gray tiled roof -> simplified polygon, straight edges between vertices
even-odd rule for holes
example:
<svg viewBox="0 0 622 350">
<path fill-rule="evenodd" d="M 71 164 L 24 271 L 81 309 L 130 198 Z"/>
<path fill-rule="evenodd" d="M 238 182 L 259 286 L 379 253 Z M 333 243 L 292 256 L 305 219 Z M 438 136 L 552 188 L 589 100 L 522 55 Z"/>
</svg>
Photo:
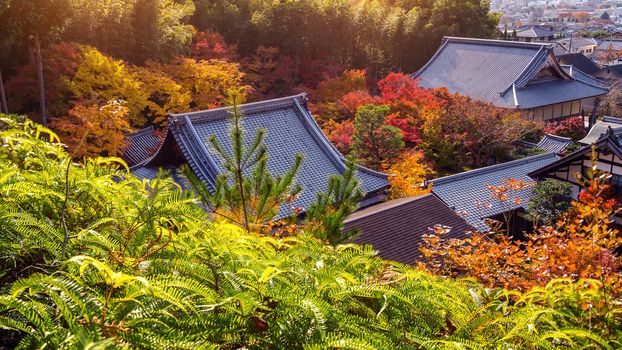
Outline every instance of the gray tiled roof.
<svg viewBox="0 0 622 350">
<path fill-rule="evenodd" d="M 600 80 L 572 65 L 567 65 L 563 64 L 565 65 L 561 65 L 565 72 L 577 80 L 596 87 L 600 87 L 606 89 L 608 88 L 606 84 Z"/>
<path fill-rule="evenodd" d="M 344 224 L 344 231 L 355 229 L 359 231 L 359 235 L 352 240 L 356 244 L 371 244 L 382 258 L 409 264 L 414 264 L 422 254 L 419 249 L 423 239 L 423 235 L 430 233 L 430 229 L 437 225 L 442 225 L 452 228 L 446 238 L 466 238 L 466 232 L 474 230 L 466 221 L 445 205 L 442 201 L 432 194 L 427 194 L 422 196 L 398 199 L 375 205 L 352 214 L 347 218 Z"/>
<path fill-rule="evenodd" d="M 307 208 L 316 198 L 317 193 L 326 191 L 328 178 L 332 175 L 342 174 L 345 169 L 344 158 L 326 138 L 307 109 L 304 95 L 295 96 L 247 104 L 239 106 L 244 115 L 242 122 L 245 131 L 245 142 L 249 145 L 258 129 L 266 130 L 265 144 L 268 156 L 268 171 L 275 175 L 282 175 L 292 167 L 296 154 L 300 154 L 305 158 L 295 180 L 304 188 L 300 197 L 294 201 L 293 206 Z M 229 107 L 209 110 L 171 115 L 168 138 L 172 138 L 159 152 L 164 153 L 169 145 L 175 143 L 194 172 L 212 190 L 217 178 L 225 170 L 220 156 L 211 146 L 208 140 L 213 134 L 225 150 L 231 150 L 231 145 L 228 133 L 231 125 Z M 387 175 L 360 167 L 357 176 L 361 183 L 362 191 L 371 194 L 383 190 L 388 187 Z M 282 208 L 281 217 L 290 214 L 290 208 Z"/>
<path fill-rule="evenodd" d="M 613 50 L 621 50 L 622 48 L 622 40 L 608 39 L 599 44 L 596 49 L 600 51 L 606 51 L 610 49 Z"/>
<path fill-rule="evenodd" d="M 148 127 L 140 130 L 133 133 L 127 134 L 125 136 L 128 143 L 123 153 L 123 157 L 127 162 L 129 166 L 134 166 L 148 160 L 158 149 L 163 140 L 159 133 L 155 130 L 153 126 Z"/>
<path fill-rule="evenodd" d="M 527 174 L 551 163 L 559 158 L 553 153 L 547 153 L 461 173 L 429 181 L 432 185 L 432 192 L 456 212 L 460 215 L 464 216 L 467 222 L 477 229 L 483 231 L 488 229 L 483 219 L 525 206 L 531 195 L 530 187 L 511 195 L 509 200 L 502 204 L 493 198 L 487 186 L 502 186 L 503 181 L 511 178 L 529 183 L 534 182 Z M 513 199 L 521 199 L 521 204 L 514 204 Z"/>
<path fill-rule="evenodd" d="M 557 41 L 560 45 L 566 48 L 571 48 L 575 49 L 581 47 L 590 46 L 594 46 L 598 45 L 598 43 L 595 38 L 578 37 L 574 37 L 572 38 L 568 38 L 562 39 Z"/>
<path fill-rule="evenodd" d="M 611 127 L 616 135 L 622 135 L 622 118 L 617 118 L 605 116 L 602 120 L 597 121 L 592 127 L 587 135 L 582 139 L 578 141 L 581 144 L 586 145 L 590 145 L 600 140 L 603 135 L 607 133 L 607 130 Z"/>
<path fill-rule="evenodd" d="M 605 94 L 609 90 L 573 78 L 560 67 L 552 53 L 555 44 L 547 43 L 526 43 L 479 39 L 446 37 L 440 48 L 427 64 L 412 76 L 420 79 L 421 86 L 428 88 L 446 87 L 450 92 L 462 94 L 477 100 L 489 102 L 499 107 L 510 108 L 532 108 L 562 102 Z M 539 72 L 546 67 L 548 63 L 553 63 L 552 67 L 561 78 L 538 81 L 534 79 Z"/>
<path fill-rule="evenodd" d="M 574 144 L 573 139 L 550 134 L 545 134 L 541 141 L 537 145 L 536 147 L 545 151 L 557 154 L 564 152 L 568 147 Z"/>
<path fill-rule="evenodd" d="M 553 32 L 542 28 L 536 27 L 531 27 L 531 28 L 521 31 L 517 32 L 517 37 L 534 38 L 539 38 L 553 36 L 554 34 Z"/>
</svg>

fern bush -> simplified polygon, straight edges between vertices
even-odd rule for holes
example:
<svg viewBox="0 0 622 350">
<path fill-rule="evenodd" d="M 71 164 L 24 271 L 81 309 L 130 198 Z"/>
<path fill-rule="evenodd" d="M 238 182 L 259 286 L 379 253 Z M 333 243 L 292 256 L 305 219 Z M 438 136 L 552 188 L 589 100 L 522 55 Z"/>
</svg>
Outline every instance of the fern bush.
<svg viewBox="0 0 622 350">
<path fill-rule="evenodd" d="M 140 181 L 129 175 L 124 164 L 118 159 L 87 159 L 76 165 L 49 129 L 4 116 L 0 120 L 0 321 L 2 345 L 12 348 L 98 349 L 119 348 L 172 349 L 605 349 L 620 347 L 619 311 L 594 315 L 580 314 L 583 303 L 594 303 L 606 296 L 595 281 L 580 285 L 561 281 L 549 287 L 524 293 L 502 290 L 488 290 L 471 281 L 442 278 L 378 258 L 371 248 L 350 244 L 331 246 L 307 233 L 281 238 L 258 236 L 232 224 L 210 222 L 193 195 L 183 191 L 163 173 L 154 181 Z"/>
</svg>

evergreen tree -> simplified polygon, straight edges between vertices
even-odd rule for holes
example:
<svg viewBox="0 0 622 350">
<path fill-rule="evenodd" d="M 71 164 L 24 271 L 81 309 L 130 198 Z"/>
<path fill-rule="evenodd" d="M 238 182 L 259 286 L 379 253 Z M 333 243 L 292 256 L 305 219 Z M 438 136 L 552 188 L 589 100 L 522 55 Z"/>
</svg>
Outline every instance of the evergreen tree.
<svg viewBox="0 0 622 350">
<path fill-rule="evenodd" d="M 369 104 L 358 108 L 355 118 L 355 127 L 353 147 L 354 154 L 359 162 L 366 166 L 376 169 L 378 169 L 384 164 L 397 157 L 404 146 L 402 131 L 398 128 L 385 124 L 385 117 L 390 113 L 390 109 L 387 105 L 379 106 Z"/>
<path fill-rule="evenodd" d="M 359 182 L 355 177 L 356 171 L 356 167 L 354 163 L 349 160 L 345 173 L 341 176 L 333 176 L 329 179 L 327 193 L 318 193 L 316 202 L 310 205 L 306 213 L 307 228 L 317 237 L 328 242 L 333 245 L 341 243 L 353 237 L 356 233 L 355 231 L 343 232 L 343 224 L 347 216 L 356 210 L 363 194 L 359 188 Z"/>
<path fill-rule="evenodd" d="M 184 172 L 205 206 L 217 217 L 224 218 L 244 227 L 246 231 L 264 233 L 272 227 L 266 225 L 275 218 L 284 204 L 293 201 L 300 192 L 302 187 L 295 184 L 294 178 L 301 166 L 302 156 L 296 155 L 293 165 L 283 176 L 274 176 L 267 171 L 268 156 L 264 145 L 265 131 L 261 129 L 257 131 L 252 141 L 247 146 L 244 130 L 242 126 L 242 113 L 238 106 L 241 98 L 241 93 L 237 90 L 231 90 L 230 96 L 232 124 L 229 132 L 231 151 L 227 151 L 214 135 L 208 141 L 220 157 L 226 172 L 219 176 L 212 192 L 187 166 Z"/>
</svg>

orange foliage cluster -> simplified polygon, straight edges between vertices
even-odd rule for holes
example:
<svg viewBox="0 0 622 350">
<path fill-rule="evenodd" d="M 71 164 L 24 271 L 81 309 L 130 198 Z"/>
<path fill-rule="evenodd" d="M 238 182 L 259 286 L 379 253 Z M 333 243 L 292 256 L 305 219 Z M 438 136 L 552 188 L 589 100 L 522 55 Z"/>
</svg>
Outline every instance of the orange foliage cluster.
<svg viewBox="0 0 622 350">
<path fill-rule="evenodd" d="M 130 126 L 127 117 L 128 109 L 121 101 L 111 101 L 103 106 L 78 104 L 69 111 L 68 116 L 61 118 L 52 118 L 50 126 L 57 131 L 62 140 L 70 149 L 74 158 L 95 157 L 100 155 L 107 156 L 120 156 L 123 148 L 127 145 L 124 133 L 130 132 Z"/>
<path fill-rule="evenodd" d="M 166 63 L 148 62 L 143 66 L 133 66 L 105 55 L 93 47 L 62 43 L 46 48 L 43 63 L 46 76 L 46 98 L 51 116 L 51 127 L 62 136 L 62 141 L 69 146 L 70 152 L 80 157 L 87 155 L 120 155 L 125 145 L 122 140 L 125 133 L 152 124 L 165 125 L 168 114 L 224 106 L 227 100 L 226 91 L 233 87 L 239 87 L 248 94 L 250 87 L 242 85 L 244 76 L 238 64 L 224 61 L 234 56 L 235 48 L 224 44 L 220 36 L 210 33 L 199 33 L 193 52 L 195 56 L 208 59 L 177 57 Z M 32 65 L 28 64 L 18 69 L 21 73 L 7 81 L 8 97 L 12 111 L 24 113 L 38 105 L 37 83 Z M 89 135 L 81 144 L 84 135 Z"/>
<path fill-rule="evenodd" d="M 421 249 L 426 263 L 420 266 L 442 275 L 472 277 L 491 287 L 501 287 L 525 291 L 537 286 L 543 286 L 552 280 L 558 278 L 565 278 L 577 281 L 583 279 L 594 279 L 600 281 L 606 290 L 616 296 L 622 296 L 622 275 L 620 271 L 621 259 L 612 252 L 622 245 L 622 239 L 618 230 L 613 227 L 611 219 L 617 208 L 605 195 L 608 190 L 607 177 L 593 168 L 587 179 L 583 179 L 584 189 L 578 201 L 572 202 L 572 209 L 561 217 L 554 226 L 539 227 L 522 242 L 494 230 L 487 233 L 472 233 L 468 238 L 460 240 L 445 239 L 448 228 L 437 227 L 434 233 L 425 236 L 425 242 Z M 499 191 L 499 196 L 504 196 L 503 191 Z"/>
</svg>

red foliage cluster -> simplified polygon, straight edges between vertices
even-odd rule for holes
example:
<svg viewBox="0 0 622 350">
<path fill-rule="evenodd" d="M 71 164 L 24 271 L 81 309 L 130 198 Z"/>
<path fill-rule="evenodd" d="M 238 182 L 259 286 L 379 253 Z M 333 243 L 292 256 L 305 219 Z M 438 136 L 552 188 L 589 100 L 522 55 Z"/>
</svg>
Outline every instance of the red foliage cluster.
<svg viewBox="0 0 622 350">
<path fill-rule="evenodd" d="M 354 125 L 352 120 L 346 120 L 342 122 L 337 122 L 333 120 L 329 120 L 324 126 L 324 130 L 326 133 L 328 138 L 338 150 L 344 154 L 348 152 L 352 144 L 353 139 L 353 135 L 355 131 Z"/>
<path fill-rule="evenodd" d="M 575 117 L 568 118 L 558 122 L 553 122 L 545 124 L 545 132 L 551 134 L 559 136 L 564 137 L 572 138 L 574 140 L 578 140 L 582 138 L 586 135 L 586 130 L 584 121 L 582 116 L 577 116 Z"/>
<path fill-rule="evenodd" d="M 237 51 L 237 45 L 230 45 L 226 43 L 224 38 L 220 33 L 214 32 L 196 32 L 191 49 L 191 53 L 192 57 L 198 60 L 203 59 L 207 60 L 210 59 L 216 59 L 230 61 L 236 60 L 238 58 Z"/>
</svg>

